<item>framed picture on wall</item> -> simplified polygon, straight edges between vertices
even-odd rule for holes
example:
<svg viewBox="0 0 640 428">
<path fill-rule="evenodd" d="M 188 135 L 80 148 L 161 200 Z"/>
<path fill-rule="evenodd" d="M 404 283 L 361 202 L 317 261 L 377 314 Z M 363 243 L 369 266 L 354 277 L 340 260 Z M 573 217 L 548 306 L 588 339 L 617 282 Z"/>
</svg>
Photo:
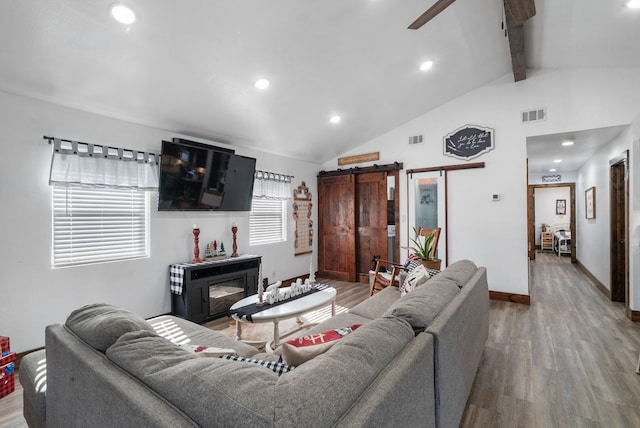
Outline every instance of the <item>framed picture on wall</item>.
<svg viewBox="0 0 640 428">
<path fill-rule="evenodd" d="M 596 200 L 595 187 L 591 187 L 585 191 L 585 211 L 586 219 L 596 219 Z"/>
<path fill-rule="evenodd" d="M 565 215 L 566 213 L 566 200 L 564 199 L 559 199 L 557 200 L 556 201 L 556 215 Z"/>
</svg>

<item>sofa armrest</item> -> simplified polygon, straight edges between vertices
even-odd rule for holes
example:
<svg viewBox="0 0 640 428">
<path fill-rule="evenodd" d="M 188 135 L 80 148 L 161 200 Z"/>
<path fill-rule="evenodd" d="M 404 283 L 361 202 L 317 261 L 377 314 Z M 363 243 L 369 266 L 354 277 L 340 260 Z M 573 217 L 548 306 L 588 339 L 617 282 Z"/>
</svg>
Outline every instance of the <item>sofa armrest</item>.
<svg viewBox="0 0 640 428">
<path fill-rule="evenodd" d="M 46 417 L 48 426 L 85 427 L 91 426 L 146 427 L 194 427 L 198 425 L 170 403 L 108 360 L 104 354 L 92 348 L 61 325 L 51 325 L 46 327 L 45 334 L 47 361 L 47 412 Z"/>
<path fill-rule="evenodd" d="M 413 427 L 435 427 L 433 339 L 431 335 L 425 333 L 421 333 L 407 345 L 404 349 L 371 384 L 338 422 L 336 427 L 372 426 L 389 427 L 398 426 L 400 420 L 402 426 Z"/>
<path fill-rule="evenodd" d="M 489 311 L 489 298 L 486 269 L 480 267 L 462 288 L 460 292 L 429 326 L 426 331 L 434 336 L 434 344 L 436 407 L 437 427 L 458 427 L 479 365 L 488 335 Z"/>
<path fill-rule="evenodd" d="M 20 364 L 19 373 L 19 380 L 23 390 L 23 414 L 27 423 L 30 428 L 44 428 L 46 424 L 46 354 L 44 349 L 27 354 L 23 357 Z"/>
</svg>

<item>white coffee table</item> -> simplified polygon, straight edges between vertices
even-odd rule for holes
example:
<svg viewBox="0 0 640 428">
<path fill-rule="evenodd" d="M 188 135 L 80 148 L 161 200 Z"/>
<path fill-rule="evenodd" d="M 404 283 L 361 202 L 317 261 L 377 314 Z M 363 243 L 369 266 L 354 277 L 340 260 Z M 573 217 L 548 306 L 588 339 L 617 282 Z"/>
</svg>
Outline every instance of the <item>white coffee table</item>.
<svg viewBox="0 0 640 428">
<path fill-rule="evenodd" d="M 232 317 L 236 322 L 236 340 L 242 340 L 242 323 L 260 323 L 273 322 L 273 340 L 265 342 L 265 348 L 269 353 L 280 344 L 279 321 L 296 317 L 299 326 L 296 330 L 287 333 L 291 333 L 314 324 L 306 323 L 299 317 L 304 314 L 331 304 L 331 316 L 335 316 L 335 307 L 336 289 L 332 287 L 327 287 L 322 290 L 304 296 L 276 306 L 266 305 L 262 311 L 252 315 L 252 322 L 245 318 L 241 318 L 234 314 Z M 232 310 L 258 302 L 258 294 L 247 297 L 233 304 L 230 309 Z M 261 342 L 248 342 L 251 343 L 263 343 Z"/>
</svg>

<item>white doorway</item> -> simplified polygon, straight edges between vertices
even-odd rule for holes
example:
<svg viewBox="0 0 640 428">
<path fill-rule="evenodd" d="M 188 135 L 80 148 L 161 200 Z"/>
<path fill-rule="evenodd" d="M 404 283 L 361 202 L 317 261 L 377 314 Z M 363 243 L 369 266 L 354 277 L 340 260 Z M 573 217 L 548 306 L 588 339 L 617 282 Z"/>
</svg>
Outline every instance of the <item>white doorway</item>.
<svg viewBox="0 0 640 428">
<path fill-rule="evenodd" d="M 442 260 L 442 266 L 447 266 L 446 255 L 446 232 L 446 187 L 445 183 L 446 179 L 446 175 L 438 171 L 439 172 L 430 172 L 412 173 L 409 178 L 408 199 L 408 236 L 407 243 L 414 237 L 413 227 L 417 229 L 421 227 L 430 229 L 440 227 L 441 231 L 438 246 L 437 257 Z M 406 259 L 407 254 L 407 250 L 403 248 L 403 258 Z"/>
</svg>

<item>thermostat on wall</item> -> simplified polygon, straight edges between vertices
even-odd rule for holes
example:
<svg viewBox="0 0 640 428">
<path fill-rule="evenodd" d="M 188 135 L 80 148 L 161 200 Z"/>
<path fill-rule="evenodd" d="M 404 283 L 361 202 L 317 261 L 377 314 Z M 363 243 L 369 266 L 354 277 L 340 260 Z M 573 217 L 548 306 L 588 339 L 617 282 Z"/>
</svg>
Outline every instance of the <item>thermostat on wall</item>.
<svg viewBox="0 0 640 428">
<path fill-rule="evenodd" d="M 491 200 L 494 201 L 499 201 L 501 197 L 500 193 L 493 193 L 491 196 Z"/>
</svg>

